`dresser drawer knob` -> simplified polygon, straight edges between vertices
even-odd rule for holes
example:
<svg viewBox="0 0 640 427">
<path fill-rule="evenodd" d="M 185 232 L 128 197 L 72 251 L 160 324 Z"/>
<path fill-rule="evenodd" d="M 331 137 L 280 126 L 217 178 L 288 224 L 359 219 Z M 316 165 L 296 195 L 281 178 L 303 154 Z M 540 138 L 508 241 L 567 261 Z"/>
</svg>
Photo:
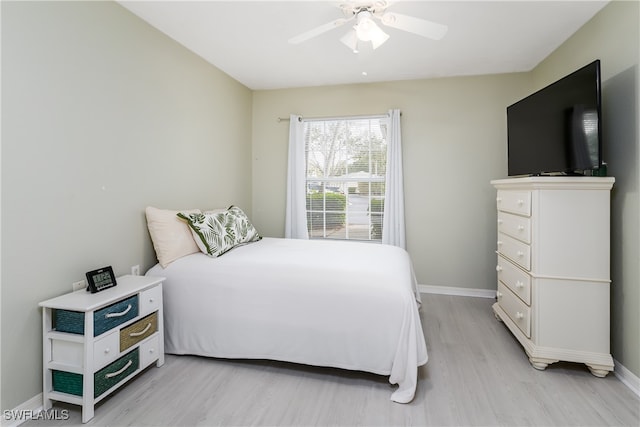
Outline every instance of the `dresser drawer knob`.
<svg viewBox="0 0 640 427">
<path fill-rule="evenodd" d="M 110 353 L 110 349 L 109 348 L 105 348 L 104 353 L 106 354 Z"/>
<path fill-rule="evenodd" d="M 124 311 L 115 313 L 108 313 L 104 316 L 108 318 L 119 317 L 126 315 L 132 308 L 132 306 L 130 303 L 127 308 Z"/>
<path fill-rule="evenodd" d="M 502 219 L 498 219 L 497 222 L 498 225 L 502 225 L 503 224 L 503 220 Z"/>
<path fill-rule="evenodd" d="M 504 243 L 501 241 L 497 241 L 497 245 L 500 246 Z"/>
<path fill-rule="evenodd" d="M 522 319 L 524 318 L 524 314 L 521 312 L 516 312 L 516 315 L 517 319 Z"/>
<path fill-rule="evenodd" d="M 517 227 L 518 231 L 523 231 L 525 227 L 522 225 L 520 225 Z"/>
<path fill-rule="evenodd" d="M 524 287 L 524 283 L 520 281 L 517 281 L 515 286 L 518 288 L 522 288 Z"/>
<path fill-rule="evenodd" d="M 499 272 L 500 272 L 504 269 L 499 265 L 496 266 L 496 271 Z"/>
<path fill-rule="evenodd" d="M 518 206 L 522 206 L 524 204 L 524 200 L 520 199 L 518 199 L 517 202 Z"/>
<path fill-rule="evenodd" d="M 517 256 L 521 258 L 522 256 L 523 258 L 524 254 L 522 251 L 518 251 L 517 254 Z"/>
<path fill-rule="evenodd" d="M 501 197 L 497 197 L 496 200 L 498 203 L 502 202 L 502 198 Z"/>
<path fill-rule="evenodd" d="M 497 298 L 501 298 L 503 295 L 502 293 L 498 291 L 497 293 L 496 291 L 496 296 Z"/>
</svg>

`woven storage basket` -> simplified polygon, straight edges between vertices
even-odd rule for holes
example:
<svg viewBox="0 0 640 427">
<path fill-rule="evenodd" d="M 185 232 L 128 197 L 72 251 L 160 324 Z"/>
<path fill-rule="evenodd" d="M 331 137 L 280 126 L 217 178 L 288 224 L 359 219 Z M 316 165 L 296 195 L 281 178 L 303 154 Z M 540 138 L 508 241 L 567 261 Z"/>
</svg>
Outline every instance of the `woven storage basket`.
<svg viewBox="0 0 640 427">
<path fill-rule="evenodd" d="M 139 367 L 139 352 L 137 348 L 94 374 L 94 398 L 96 398 L 136 371 Z M 83 375 L 64 371 L 52 370 L 52 374 L 53 390 L 59 392 L 70 394 L 78 396 L 83 396 Z M 117 375 L 109 376 L 117 371 Z"/>
<path fill-rule="evenodd" d="M 84 312 L 80 312 L 56 309 L 53 312 L 53 323 L 54 327 L 57 331 L 84 335 Z"/>
<path fill-rule="evenodd" d="M 72 373 L 64 371 L 54 370 L 52 372 L 53 390 L 78 396 L 83 396 L 83 378 L 82 374 Z"/>
<path fill-rule="evenodd" d="M 157 312 L 155 312 L 124 328 L 120 332 L 120 350 L 121 352 L 134 345 L 155 333 L 157 330 Z"/>
<path fill-rule="evenodd" d="M 105 332 L 110 330 L 138 316 L 138 295 L 133 296 L 125 299 L 99 310 L 94 313 L 94 336 L 98 336 Z"/>
<path fill-rule="evenodd" d="M 139 349 L 137 348 L 120 358 L 106 367 L 98 371 L 94 375 L 94 397 L 96 398 L 136 371 L 139 366 Z M 112 375 L 115 373 L 119 373 L 116 375 Z"/>
</svg>

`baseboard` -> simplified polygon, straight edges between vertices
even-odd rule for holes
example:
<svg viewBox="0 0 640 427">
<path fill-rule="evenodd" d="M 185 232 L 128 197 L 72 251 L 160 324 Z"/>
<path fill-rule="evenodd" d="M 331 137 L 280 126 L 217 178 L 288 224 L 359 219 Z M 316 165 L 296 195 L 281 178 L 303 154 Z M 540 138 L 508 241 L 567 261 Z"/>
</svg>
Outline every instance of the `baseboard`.
<svg viewBox="0 0 640 427">
<path fill-rule="evenodd" d="M 614 372 L 615 376 L 633 392 L 640 398 L 640 378 L 630 371 L 616 360 L 614 358 Z"/>
<path fill-rule="evenodd" d="M 496 290 L 484 289 L 466 288 L 445 286 L 427 285 L 418 285 L 418 289 L 420 293 L 437 294 L 445 295 L 464 296 L 472 297 L 491 298 L 495 298 L 496 294 Z"/>
<path fill-rule="evenodd" d="M 36 418 L 39 413 L 43 410 L 43 397 L 42 393 L 35 396 L 11 410 L 3 410 L 2 423 L 2 427 L 15 427 L 25 422 Z"/>
</svg>

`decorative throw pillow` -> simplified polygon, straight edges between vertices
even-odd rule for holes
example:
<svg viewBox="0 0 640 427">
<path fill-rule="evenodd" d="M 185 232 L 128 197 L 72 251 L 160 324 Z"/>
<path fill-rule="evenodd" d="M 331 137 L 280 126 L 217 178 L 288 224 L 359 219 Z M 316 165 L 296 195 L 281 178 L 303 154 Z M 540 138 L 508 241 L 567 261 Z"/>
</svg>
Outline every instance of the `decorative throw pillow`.
<svg viewBox="0 0 640 427">
<path fill-rule="evenodd" d="M 153 207 L 147 207 L 145 211 L 146 215 L 148 229 L 151 237 L 158 261 L 163 268 L 166 268 L 170 263 L 179 258 L 199 251 L 189 228 L 185 223 L 176 217 L 177 213 L 182 212 L 188 214 L 195 214 L 200 212 L 200 209 L 178 211 L 174 210 L 164 210 Z"/>
<path fill-rule="evenodd" d="M 191 229 L 193 237 L 201 251 L 206 254 L 213 257 L 217 257 L 240 245 L 260 240 L 261 238 L 257 231 L 251 223 L 245 213 L 238 207 L 232 206 L 226 211 L 215 213 L 195 213 L 181 212 L 176 215 L 185 220 Z"/>
<path fill-rule="evenodd" d="M 227 208 L 216 208 L 214 209 L 206 210 L 201 213 L 208 214 L 214 214 L 223 212 L 227 211 Z"/>
</svg>

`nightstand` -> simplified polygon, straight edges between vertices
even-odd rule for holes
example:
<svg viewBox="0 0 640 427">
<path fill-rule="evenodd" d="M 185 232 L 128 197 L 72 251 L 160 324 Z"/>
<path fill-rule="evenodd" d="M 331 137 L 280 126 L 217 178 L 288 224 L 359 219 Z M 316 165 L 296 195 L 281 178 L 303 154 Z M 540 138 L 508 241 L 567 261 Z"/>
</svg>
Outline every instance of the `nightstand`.
<svg viewBox="0 0 640 427">
<path fill-rule="evenodd" d="M 94 294 L 81 290 L 38 303 L 43 309 L 43 407 L 46 411 L 51 408 L 54 400 L 82 406 L 82 422 L 86 424 L 94 415 L 94 405 L 109 395 L 154 362 L 159 368 L 164 362 L 164 347 L 162 293 L 162 283 L 165 278 L 126 275 L 118 278 L 116 286 Z"/>
</svg>

